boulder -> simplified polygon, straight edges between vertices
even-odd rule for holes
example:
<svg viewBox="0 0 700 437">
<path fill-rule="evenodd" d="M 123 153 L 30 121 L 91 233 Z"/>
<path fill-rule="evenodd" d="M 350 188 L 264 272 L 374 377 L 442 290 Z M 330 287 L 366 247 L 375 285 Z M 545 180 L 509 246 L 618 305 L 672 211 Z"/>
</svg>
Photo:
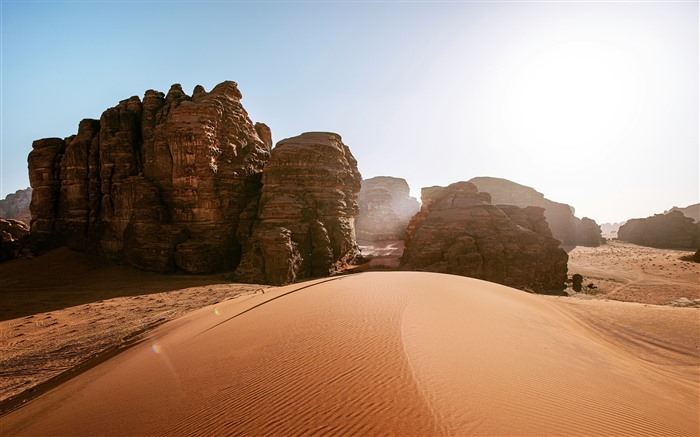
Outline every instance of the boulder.
<svg viewBox="0 0 700 437">
<path fill-rule="evenodd" d="M 404 179 L 384 176 L 380 176 L 362 181 L 362 186 L 358 197 L 359 213 L 356 222 L 356 231 L 357 239 L 370 242 L 393 240 L 403 240 L 408 223 L 413 215 L 419 211 L 420 207 L 419 202 L 414 198 L 410 196 L 410 190 L 408 184 Z"/>
<path fill-rule="evenodd" d="M 0 200 L 0 217 L 7 219 L 12 219 L 21 221 L 28 225 L 30 224 L 31 218 L 30 207 L 32 192 L 31 187 L 8 194 L 4 199 Z"/>
<path fill-rule="evenodd" d="M 544 293 L 563 294 L 567 277 L 567 253 L 558 247 L 559 242 L 553 238 L 544 215 L 544 209 L 536 207 L 520 208 L 512 205 L 492 206 L 490 193 L 479 192 L 474 184 L 467 182 L 459 182 L 446 187 L 429 187 L 422 190 L 422 209 L 410 221 L 405 239 L 405 248 L 400 267 L 403 270 L 431 271 L 473 277 L 514 287 Z"/>
<path fill-rule="evenodd" d="M 361 177 L 354 157 L 339 135 L 333 133 L 313 132 L 280 141 L 273 150 L 269 162 L 262 173 L 262 192 L 249 237 L 241 234 L 241 239 L 246 240 L 243 258 L 235 274 L 235 278 L 240 281 L 276 284 L 286 284 L 302 278 L 326 276 L 340 269 L 355 258 L 358 253 L 354 230 L 354 220 L 358 213 L 357 195 L 360 189 Z M 245 216 L 250 224 L 250 208 Z"/>
<path fill-rule="evenodd" d="M 24 245 L 25 238 L 29 233 L 29 226 L 20 220 L 0 218 L 0 263 L 6 261 L 24 256 L 30 256 L 31 252 Z"/>
<path fill-rule="evenodd" d="M 681 211 L 673 210 L 666 214 L 658 214 L 645 218 L 639 218 L 628 220 L 618 231 L 618 239 L 639 245 L 659 248 L 696 249 L 700 246 L 700 223 L 694 223 L 693 219 L 685 216 Z"/>
<path fill-rule="evenodd" d="M 153 90 L 147 91 L 142 99 L 132 97 L 105 111 L 99 120 L 82 120 L 77 134 L 66 139 L 52 138 L 35 141 L 28 159 L 31 184 L 34 190 L 31 205 L 33 239 L 47 247 L 66 245 L 75 249 L 101 254 L 143 269 L 161 272 L 180 271 L 200 273 L 235 269 L 240 259 L 242 242 L 237 238 L 239 217 L 260 192 L 260 174 L 270 155 L 271 139 L 269 128 L 262 124 L 253 124 L 240 102 L 241 95 L 235 82 L 226 81 L 207 93 L 201 85 L 196 87 L 192 97 L 186 95 L 179 84 L 173 85 L 167 95 Z"/>
</svg>

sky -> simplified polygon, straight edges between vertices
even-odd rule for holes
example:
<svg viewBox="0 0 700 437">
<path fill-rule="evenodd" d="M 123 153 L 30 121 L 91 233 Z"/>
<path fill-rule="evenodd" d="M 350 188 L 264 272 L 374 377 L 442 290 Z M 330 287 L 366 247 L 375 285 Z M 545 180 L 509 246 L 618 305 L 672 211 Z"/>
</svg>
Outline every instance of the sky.
<svg viewBox="0 0 700 437">
<path fill-rule="evenodd" d="M 601 223 L 642 217 L 699 202 L 700 142 L 699 2 L 685 2 L 420 2 L 335 2 L 1 1 L 0 198 L 28 186 L 27 157 L 34 139 L 74 135 L 80 119 L 96 118 L 119 101 L 152 89 L 165 92 L 176 82 L 189 94 L 197 83 L 209 90 L 224 80 L 237 81 L 250 117 L 271 127 L 274 142 L 309 131 L 329 131 L 339 133 L 354 155 L 364 178 L 386 175 L 406 178 L 416 198 L 424 186 L 444 185 L 478 176 L 502 177 L 534 188 L 550 199 L 574 206 L 578 217 L 588 216 Z"/>
</svg>

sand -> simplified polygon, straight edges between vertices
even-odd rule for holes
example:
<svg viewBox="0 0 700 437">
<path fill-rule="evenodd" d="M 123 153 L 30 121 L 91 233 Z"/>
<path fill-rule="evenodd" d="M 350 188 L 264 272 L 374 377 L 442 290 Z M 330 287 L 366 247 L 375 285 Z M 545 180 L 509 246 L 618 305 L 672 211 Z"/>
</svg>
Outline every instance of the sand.
<svg viewBox="0 0 700 437">
<path fill-rule="evenodd" d="M 698 436 L 699 384 L 698 309 L 538 296 L 475 279 L 428 273 L 398 272 L 370 272 L 291 285 L 202 308 L 156 328 L 142 342 L 76 377 L 1 418 L 2 435 L 544 435 L 679 435 Z"/>
<path fill-rule="evenodd" d="M 598 298 L 663 305 L 700 307 L 700 264 L 682 260 L 682 256 L 692 255 L 695 251 L 686 251 L 645 247 L 619 241 L 609 241 L 608 244 L 595 248 L 578 246 L 569 253 L 568 270 L 570 276 L 577 272 L 584 276 L 584 287 L 590 283 L 596 286 L 590 295 Z"/>
<path fill-rule="evenodd" d="M 17 260 L 0 264 L 0 364 L 0 413 L 13 408 L 72 377 L 78 372 L 107 358 L 138 341 L 154 327 L 194 310 L 242 295 L 261 293 L 270 286 L 230 284 L 221 276 L 159 275 L 117 265 L 109 261 L 63 248 L 29 260 Z"/>
</svg>

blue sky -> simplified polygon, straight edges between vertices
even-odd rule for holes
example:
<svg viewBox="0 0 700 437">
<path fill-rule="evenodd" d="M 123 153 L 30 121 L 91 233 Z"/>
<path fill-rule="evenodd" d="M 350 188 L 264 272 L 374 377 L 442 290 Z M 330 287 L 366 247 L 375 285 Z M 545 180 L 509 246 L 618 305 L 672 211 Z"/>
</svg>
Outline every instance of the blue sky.
<svg viewBox="0 0 700 437">
<path fill-rule="evenodd" d="M 28 185 L 26 159 L 35 138 L 73 135 L 81 118 L 94 118 L 123 99 L 154 89 L 166 92 L 172 83 L 181 83 L 188 94 L 198 83 L 209 89 L 223 80 L 237 81 L 251 119 L 269 124 L 275 142 L 307 131 L 333 131 L 341 134 L 357 159 L 363 176 L 390 175 L 406 178 L 418 197 L 422 186 L 441 185 L 478 176 L 503 177 L 535 188 L 551 199 L 574 205 L 578 216 L 590 216 L 599 222 L 624 220 L 698 202 L 699 174 L 698 2 L 655 3 L 411 2 L 14 2 L 2 0 L 2 152 L 0 197 Z"/>
</svg>

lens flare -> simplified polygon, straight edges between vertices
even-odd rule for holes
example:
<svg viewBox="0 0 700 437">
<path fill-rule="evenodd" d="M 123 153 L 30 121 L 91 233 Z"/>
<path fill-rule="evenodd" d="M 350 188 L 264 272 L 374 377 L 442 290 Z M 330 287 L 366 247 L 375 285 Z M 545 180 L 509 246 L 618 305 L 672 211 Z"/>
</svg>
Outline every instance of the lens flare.
<svg viewBox="0 0 700 437">
<path fill-rule="evenodd" d="M 157 344 L 153 344 L 151 348 L 152 352 L 159 354 L 161 351 L 161 347 L 158 345 Z"/>
</svg>

